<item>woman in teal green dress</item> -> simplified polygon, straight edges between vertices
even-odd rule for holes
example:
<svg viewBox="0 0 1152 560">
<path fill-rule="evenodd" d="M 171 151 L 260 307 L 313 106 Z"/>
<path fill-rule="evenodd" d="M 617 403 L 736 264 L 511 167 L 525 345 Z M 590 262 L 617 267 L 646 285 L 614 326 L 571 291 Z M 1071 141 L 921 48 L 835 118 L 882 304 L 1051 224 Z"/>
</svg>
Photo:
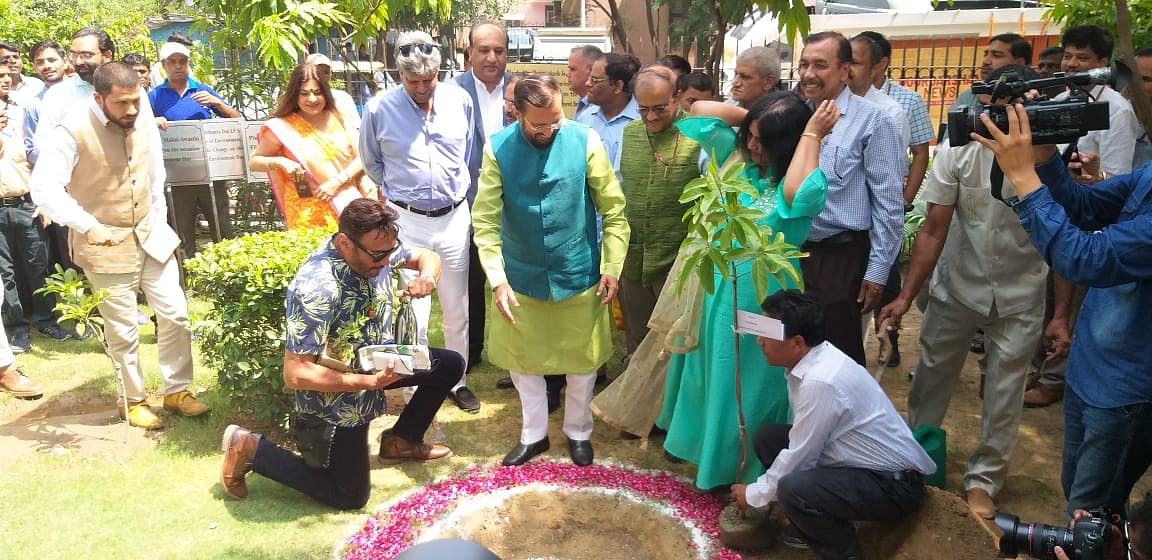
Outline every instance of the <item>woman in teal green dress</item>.
<svg viewBox="0 0 1152 560">
<path fill-rule="evenodd" d="M 746 164 L 743 176 L 761 192 L 757 200 L 745 200 L 746 205 L 766 212 L 759 225 L 784 233 L 787 242 L 798 247 L 805 241 L 813 218 L 823 209 L 828 182 L 819 167 L 820 143 L 839 117 L 839 109 L 827 101 L 813 112 L 801 97 L 791 92 L 775 92 L 753 107 L 744 118 L 737 134 L 726 121 L 713 117 L 691 117 L 675 123 L 685 135 L 697 141 L 719 163 L 740 157 Z M 752 481 L 766 469 L 751 452 L 742 476 L 738 476 L 740 441 L 735 392 L 735 346 L 733 332 L 732 286 L 716 273 L 714 293 L 703 296 L 698 347 L 689 353 L 672 355 L 665 382 L 664 403 L 655 425 L 667 431 L 664 448 L 671 455 L 698 465 L 696 485 L 704 490 Z M 765 423 L 788 423 L 791 417 L 783 368 L 767 365 L 753 335 L 742 335 L 740 352 L 743 406 L 747 427 L 750 431 Z M 738 309 L 760 313 L 760 302 L 750 276 L 750 262 L 737 266 Z M 773 279 L 768 293 L 797 286 L 780 284 Z M 788 170 L 782 178 L 776 170 Z"/>
</svg>

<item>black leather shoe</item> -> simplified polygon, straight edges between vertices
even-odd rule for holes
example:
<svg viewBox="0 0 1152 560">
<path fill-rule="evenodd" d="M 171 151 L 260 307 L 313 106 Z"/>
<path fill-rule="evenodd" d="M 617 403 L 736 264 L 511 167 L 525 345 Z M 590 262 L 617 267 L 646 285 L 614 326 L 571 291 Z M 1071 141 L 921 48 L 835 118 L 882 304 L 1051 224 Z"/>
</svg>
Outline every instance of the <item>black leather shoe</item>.
<svg viewBox="0 0 1152 560">
<path fill-rule="evenodd" d="M 500 378 L 496 383 L 496 387 L 500 389 L 514 389 L 515 385 L 510 377 Z"/>
<path fill-rule="evenodd" d="M 469 388 L 465 386 L 458 389 L 450 393 L 452 399 L 457 406 L 462 410 L 469 413 L 477 413 L 481 407 L 481 403 L 475 395 Z"/>
<path fill-rule="evenodd" d="M 550 448 L 550 442 L 547 436 L 541 440 L 531 444 L 520 444 L 508 453 L 502 461 L 502 465 L 507 466 L 520 466 L 538 455 L 542 454 Z"/>
<path fill-rule="evenodd" d="M 590 441 L 586 440 L 574 440 L 569 438 L 568 440 L 571 459 L 576 466 L 587 466 L 593 464 L 594 454 Z"/>
<path fill-rule="evenodd" d="M 677 457 L 665 450 L 663 453 L 665 460 L 671 463 L 676 464 L 682 464 L 687 462 L 684 459 Z"/>
<path fill-rule="evenodd" d="M 666 437 L 667 431 L 656 426 L 653 426 L 646 437 L 650 438 Z M 636 440 L 641 439 L 642 436 L 621 430 L 620 435 L 622 440 Z"/>
<path fill-rule="evenodd" d="M 606 364 L 602 364 L 598 369 L 596 374 L 595 385 L 598 386 L 605 384 L 608 381 L 607 376 L 607 368 Z"/>
</svg>

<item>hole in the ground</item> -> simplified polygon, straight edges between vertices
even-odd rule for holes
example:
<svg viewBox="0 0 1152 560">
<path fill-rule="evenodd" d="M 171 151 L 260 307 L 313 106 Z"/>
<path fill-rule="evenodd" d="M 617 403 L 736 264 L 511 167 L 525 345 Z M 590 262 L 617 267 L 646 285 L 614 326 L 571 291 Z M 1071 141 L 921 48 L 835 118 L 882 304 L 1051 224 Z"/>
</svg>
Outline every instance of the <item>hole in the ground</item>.
<svg viewBox="0 0 1152 560">
<path fill-rule="evenodd" d="M 564 560 L 631 560 L 639 558 L 658 558 L 664 560 L 696 560 L 702 557 L 700 549 L 709 547 L 708 540 L 684 520 L 677 518 L 669 508 L 640 501 L 628 492 L 602 488 L 520 487 L 474 497 L 464 502 L 450 514 L 422 533 L 420 540 L 456 537 L 470 539 L 487 547 L 505 560 L 549 559 Z"/>
</svg>

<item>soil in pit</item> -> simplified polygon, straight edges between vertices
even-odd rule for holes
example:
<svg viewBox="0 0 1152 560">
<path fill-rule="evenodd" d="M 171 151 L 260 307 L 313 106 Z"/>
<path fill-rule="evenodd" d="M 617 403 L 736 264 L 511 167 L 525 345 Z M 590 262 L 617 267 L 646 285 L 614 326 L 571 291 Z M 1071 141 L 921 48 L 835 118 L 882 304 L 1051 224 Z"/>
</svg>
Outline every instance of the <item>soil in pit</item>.
<svg viewBox="0 0 1152 560">
<path fill-rule="evenodd" d="M 647 506 L 618 496 L 589 491 L 532 491 L 512 495 L 495 506 L 475 508 L 450 526 L 425 534 L 422 538 L 466 538 L 484 545 L 505 560 L 524 560 L 538 558 L 573 560 L 696 560 L 698 552 L 691 547 L 691 534 L 682 523 Z M 919 512 L 897 523 L 858 523 L 858 535 L 867 558 L 899 560 L 968 560 L 996 557 L 996 536 L 986 522 L 972 515 L 963 500 L 954 494 L 928 487 Z M 760 550 L 742 554 L 748 560 L 810 560 L 815 557 L 811 551 L 792 549 L 774 540 L 788 521 L 777 510 L 758 527 L 769 544 Z"/>
<path fill-rule="evenodd" d="M 697 553 L 691 546 L 691 533 L 682 523 L 646 505 L 618 496 L 596 492 L 567 490 L 563 491 L 529 491 L 513 495 L 497 505 L 476 510 L 454 526 L 435 534 L 432 538 L 467 538 L 483 545 L 505 560 L 540 558 L 572 560 L 633 560 L 638 559 L 697 560 Z"/>
</svg>

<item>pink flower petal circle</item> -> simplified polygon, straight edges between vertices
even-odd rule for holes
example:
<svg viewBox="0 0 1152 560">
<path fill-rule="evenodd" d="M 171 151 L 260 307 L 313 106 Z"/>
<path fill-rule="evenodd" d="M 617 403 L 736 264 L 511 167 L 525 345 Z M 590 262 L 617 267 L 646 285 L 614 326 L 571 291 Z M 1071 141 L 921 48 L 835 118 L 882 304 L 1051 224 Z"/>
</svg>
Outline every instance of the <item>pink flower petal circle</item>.
<svg viewBox="0 0 1152 560">
<path fill-rule="evenodd" d="M 696 491 L 689 482 L 674 474 L 662 471 L 649 471 L 604 461 L 587 467 L 545 460 L 531 462 L 518 467 L 506 467 L 495 464 L 475 466 L 461 473 L 425 486 L 403 495 L 388 504 L 378 513 L 372 515 L 358 531 L 342 543 L 338 554 L 346 560 L 392 559 L 411 546 L 419 536 L 421 531 L 452 510 L 461 499 L 533 483 L 540 483 L 570 488 L 625 488 L 646 500 L 671 506 L 677 518 L 695 525 L 713 545 L 711 560 L 740 560 L 739 553 L 720 546 L 718 520 L 725 504 L 714 496 Z"/>
</svg>

